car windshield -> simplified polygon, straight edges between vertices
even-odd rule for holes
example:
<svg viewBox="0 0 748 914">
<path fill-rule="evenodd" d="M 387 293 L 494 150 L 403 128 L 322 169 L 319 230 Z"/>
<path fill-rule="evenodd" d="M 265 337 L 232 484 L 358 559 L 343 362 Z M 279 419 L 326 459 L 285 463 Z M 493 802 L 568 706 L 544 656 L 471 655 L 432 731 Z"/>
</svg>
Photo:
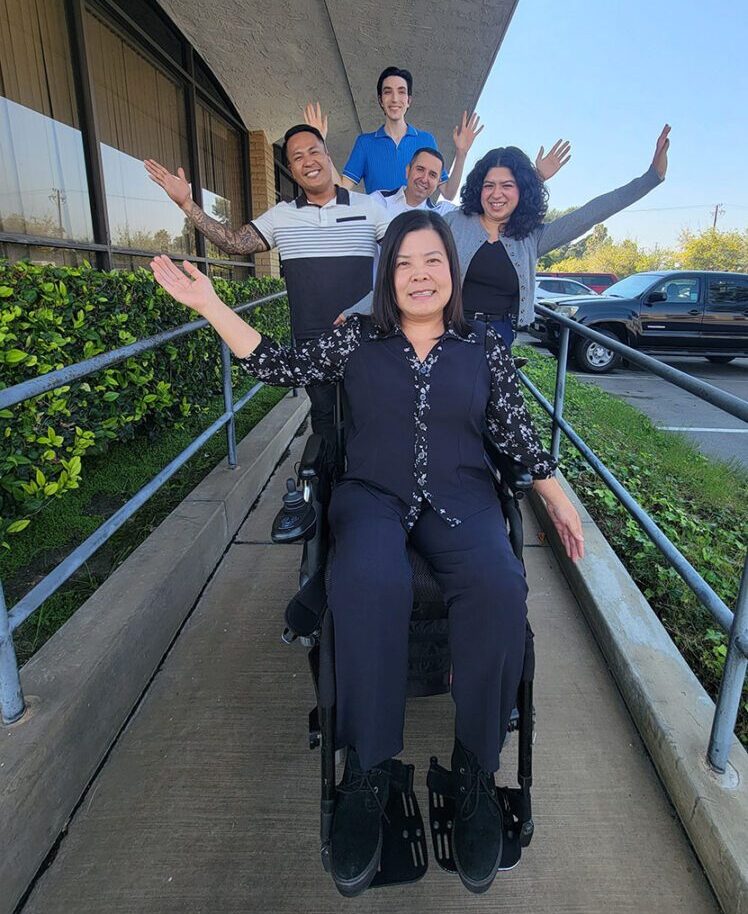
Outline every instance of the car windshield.
<svg viewBox="0 0 748 914">
<path fill-rule="evenodd" d="M 638 274 L 634 274 L 612 285 L 605 290 L 603 294 L 607 296 L 626 298 L 631 298 L 636 297 L 646 290 L 656 279 L 660 278 L 662 274 L 652 273 L 642 273 Z"/>
</svg>

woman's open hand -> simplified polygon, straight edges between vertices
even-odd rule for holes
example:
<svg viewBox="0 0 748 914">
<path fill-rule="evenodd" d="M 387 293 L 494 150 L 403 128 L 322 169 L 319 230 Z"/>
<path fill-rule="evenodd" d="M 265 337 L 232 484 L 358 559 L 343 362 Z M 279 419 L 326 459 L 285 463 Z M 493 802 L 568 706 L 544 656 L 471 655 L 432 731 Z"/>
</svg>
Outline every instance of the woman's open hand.
<svg viewBox="0 0 748 914">
<path fill-rule="evenodd" d="M 670 125 L 666 124 L 656 142 L 656 147 L 652 163 L 657 171 L 661 179 L 665 177 L 668 165 L 668 152 L 670 143 L 669 134 L 671 129 Z"/>
<path fill-rule="evenodd" d="M 544 499 L 548 512 L 569 557 L 574 562 L 584 557 L 584 539 L 580 517 L 576 510 L 556 479 L 552 478 L 535 480 L 534 487 Z"/>
<path fill-rule="evenodd" d="M 209 278 L 193 264 L 187 261 L 183 261 L 184 273 L 179 269 L 170 258 L 164 255 L 158 255 L 150 263 L 156 281 L 177 301 L 193 309 L 199 314 L 203 314 L 206 308 L 217 300 L 216 294 Z"/>
<path fill-rule="evenodd" d="M 535 159 L 535 166 L 538 173 L 543 181 L 547 181 L 569 162 L 571 157 L 571 145 L 569 141 L 558 139 L 546 155 L 542 145 Z"/>
</svg>

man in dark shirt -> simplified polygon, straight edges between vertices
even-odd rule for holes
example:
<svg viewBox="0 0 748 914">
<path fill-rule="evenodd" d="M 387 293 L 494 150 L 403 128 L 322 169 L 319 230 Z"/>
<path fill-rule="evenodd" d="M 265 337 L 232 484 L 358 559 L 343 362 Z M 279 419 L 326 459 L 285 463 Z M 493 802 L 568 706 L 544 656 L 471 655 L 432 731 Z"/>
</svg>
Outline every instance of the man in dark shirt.
<svg viewBox="0 0 748 914">
<path fill-rule="evenodd" d="M 183 168 L 175 176 L 154 160 L 146 160 L 144 164 L 149 175 L 185 213 L 197 228 L 211 241 L 227 253 L 249 255 L 277 248 L 283 261 L 294 340 L 298 342 L 315 338 L 328 329 L 341 311 L 356 303 L 371 291 L 374 260 L 378 245 L 392 216 L 372 199 L 336 185 L 333 180 L 333 168 L 323 137 L 313 126 L 298 125 L 288 130 L 284 138 L 283 155 L 302 192 L 293 202 L 282 202 L 238 229 L 234 229 L 207 215 L 194 201 Z M 334 419 L 335 387 L 328 384 L 308 386 L 313 430 L 323 435 L 330 444 L 334 444 Z"/>
</svg>

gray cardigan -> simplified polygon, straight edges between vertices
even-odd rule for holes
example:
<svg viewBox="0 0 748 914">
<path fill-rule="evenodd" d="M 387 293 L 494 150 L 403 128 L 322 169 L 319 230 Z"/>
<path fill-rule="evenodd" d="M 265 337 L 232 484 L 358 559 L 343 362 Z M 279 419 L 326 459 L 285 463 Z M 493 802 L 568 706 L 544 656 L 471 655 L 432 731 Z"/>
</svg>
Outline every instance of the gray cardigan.
<svg viewBox="0 0 748 914">
<path fill-rule="evenodd" d="M 644 174 L 625 185 L 595 198 L 572 212 L 549 223 L 542 224 L 522 240 L 501 235 L 499 239 L 516 269 L 519 281 L 519 311 L 517 324 L 520 328 L 528 325 L 534 320 L 535 276 L 538 257 L 576 239 L 598 224 L 645 196 L 663 181 L 652 164 Z M 488 238 L 478 215 L 465 215 L 459 208 L 445 214 L 444 219 L 450 225 L 457 247 L 463 284 L 472 258 Z M 347 315 L 354 313 L 371 313 L 373 293 L 369 293 L 366 297 L 343 313 Z"/>
<path fill-rule="evenodd" d="M 534 320 L 535 276 L 538 257 L 578 238 L 590 229 L 643 197 L 662 181 L 653 165 L 646 173 L 621 187 L 597 197 L 568 214 L 548 223 L 542 224 L 522 240 L 501 235 L 499 239 L 516 269 L 519 281 L 519 311 L 517 324 L 521 327 L 529 325 Z M 488 238 L 478 215 L 465 215 L 460 209 L 447 213 L 444 217 L 452 231 L 457 247 L 463 283 L 472 258 Z"/>
</svg>

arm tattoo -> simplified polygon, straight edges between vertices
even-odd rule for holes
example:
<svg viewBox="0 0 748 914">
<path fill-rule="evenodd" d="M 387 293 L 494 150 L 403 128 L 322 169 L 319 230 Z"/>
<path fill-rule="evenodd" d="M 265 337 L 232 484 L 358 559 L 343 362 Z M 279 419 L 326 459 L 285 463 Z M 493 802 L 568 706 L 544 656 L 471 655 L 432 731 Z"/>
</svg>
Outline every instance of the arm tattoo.
<svg viewBox="0 0 748 914">
<path fill-rule="evenodd" d="M 229 254 L 252 254 L 267 251 L 268 247 L 266 243 L 251 224 L 246 224 L 237 229 L 233 229 L 210 217 L 192 200 L 187 216 L 202 234 L 222 250 Z"/>
</svg>

